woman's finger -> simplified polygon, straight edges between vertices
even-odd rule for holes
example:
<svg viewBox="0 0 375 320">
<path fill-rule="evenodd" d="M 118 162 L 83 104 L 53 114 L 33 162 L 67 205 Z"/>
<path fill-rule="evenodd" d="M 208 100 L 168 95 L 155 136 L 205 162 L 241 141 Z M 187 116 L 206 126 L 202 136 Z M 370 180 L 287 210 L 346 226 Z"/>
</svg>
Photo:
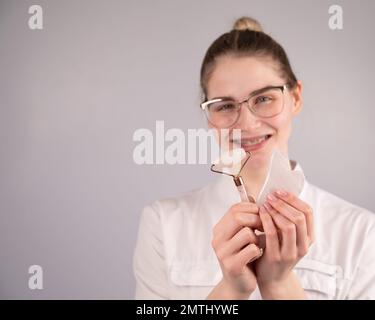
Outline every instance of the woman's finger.
<svg viewBox="0 0 375 320">
<path fill-rule="evenodd" d="M 237 212 L 229 219 L 223 220 L 219 225 L 215 226 L 214 231 L 214 235 L 219 243 L 228 241 L 239 231 L 244 227 L 248 227 L 254 230 L 261 228 L 261 221 L 258 215 L 253 214 L 245 212 Z"/>
<path fill-rule="evenodd" d="M 279 198 L 276 198 L 272 201 L 268 202 L 273 208 L 290 221 L 296 225 L 297 247 L 298 255 L 303 256 L 306 254 L 310 244 L 307 231 L 307 224 L 305 215 L 301 212 L 297 210 L 293 207 L 283 200 Z"/>
<path fill-rule="evenodd" d="M 300 199 L 292 193 L 284 190 L 278 190 L 277 192 L 276 190 L 276 195 L 281 199 L 286 202 L 291 206 L 295 208 L 296 210 L 301 212 L 305 215 L 307 230 L 308 237 L 311 243 L 314 239 L 314 230 L 313 215 L 313 211 L 312 209 L 307 203 Z"/>
<path fill-rule="evenodd" d="M 219 223 L 215 225 L 213 232 L 217 242 L 222 242 L 230 240 L 241 228 L 245 226 L 250 227 L 253 229 L 262 229 L 261 222 L 258 215 L 258 208 L 255 204 L 242 202 L 235 205 L 231 207 L 223 218 Z"/>
<path fill-rule="evenodd" d="M 260 219 L 261 219 L 263 226 L 265 236 L 266 240 L 266 252 L 277 259 L 281 258 L 280 257 L 280 248 L 277 230 L 271 217 L 264 206 L 261 206 L 259 210 Z"/>
<path fill-rule="evenodd" d="M 288 260 L 293 261 L 297 256 L 297 246 L 296 239 L 297 241 L 296 230 L 296 226 L 290 221 L 273 208 L 267 201 L 264 205 L 271 216 L 276 226 L 281 232 L 281 240 L 280 249 L 281 257 Z"/>
<path fill-rule="evenodd" d="M 263 251 L 256 245 L 252 243 L 250 244 L 249 244 L 240 251 L 235 257 L 240 265 L 243 266 L 255 260 L 262 255 Z"/>
<path fill-rule="evenodd" d="M 257 236 L 255 234 L 251 228 L 245 227 L 244 227 L 233 236 L 233 238 L 228 241 L 227 241 L 221 245 L 220 249 L 216 252 L 217 256 L 220 260 L 224 259 L 226 257 L 239 253 L 240 251 L 251 243 L 257 244 L 258 242 Z"/>
</svg>

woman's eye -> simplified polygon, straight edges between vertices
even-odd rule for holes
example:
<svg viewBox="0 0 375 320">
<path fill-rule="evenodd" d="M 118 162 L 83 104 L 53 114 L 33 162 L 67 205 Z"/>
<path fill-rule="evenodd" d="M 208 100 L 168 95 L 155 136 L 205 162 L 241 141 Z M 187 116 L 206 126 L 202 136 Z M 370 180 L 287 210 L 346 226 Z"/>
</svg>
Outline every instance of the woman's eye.
<svg viewBox="0 0 375 320">
<path fill-rule="evenodd" d="M 257 103 L 262 103 L 267 102 L 272 100 L 272 99 L 266 96 L 260 96 L 258 97 L 257 97 L 255 101 L 257 105 Z"/>
<path fill-rule="evenodd" d="M 233 104 L 224 104 L 220 106 L 219 106 L 217 110 L 218 111 L 230 111 L 235 109 L 235 108 Z"/>
</svg>

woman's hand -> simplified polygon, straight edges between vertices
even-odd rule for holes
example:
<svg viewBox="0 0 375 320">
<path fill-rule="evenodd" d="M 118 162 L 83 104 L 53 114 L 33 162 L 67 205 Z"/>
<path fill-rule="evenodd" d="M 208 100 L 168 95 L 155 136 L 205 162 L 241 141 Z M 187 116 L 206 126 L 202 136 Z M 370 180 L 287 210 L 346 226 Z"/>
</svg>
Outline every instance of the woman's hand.
<svg viewBox="0 0 375 320">
<path fill-rule="evenodd" d="M 254 260 L 262 254 L 260 250 L 257 246 L 258 240 L 254 232 L 255 229 L 262 230 L 261 221 L 258 214 L 259 210 L 256 204 L 248 202 L 242 202 L 232 206 L 222 218 L 215 226 L 213 230 L 213 234 L 212 245 L 219 261 L 223 274 L 223 278 L 220 284 L 220 288 L 225 288 L 226 295 L 225 298 L 242 299 L 248 299 L 249 295 L 254 291 L 257 285 L 257 281 L 254 273 L 253 266 L 249 263 Z"/>
<path fill-rule="evenodd" d="M 266 248 L 262 257 L 255 262 L 255 267 L 257 278 L 259 288 L 263 298 L 280 299 L 305 298 L 304 292 L 292 270 L 296 264 L 307 252 L 314 239 L 313 221 L 312 210 L 309 205 L 292 194 L 281 190 L 269 195 L 266 202 L 259 210 L 259 214 L 265 234 L 266 242 Z"/>
</svg>

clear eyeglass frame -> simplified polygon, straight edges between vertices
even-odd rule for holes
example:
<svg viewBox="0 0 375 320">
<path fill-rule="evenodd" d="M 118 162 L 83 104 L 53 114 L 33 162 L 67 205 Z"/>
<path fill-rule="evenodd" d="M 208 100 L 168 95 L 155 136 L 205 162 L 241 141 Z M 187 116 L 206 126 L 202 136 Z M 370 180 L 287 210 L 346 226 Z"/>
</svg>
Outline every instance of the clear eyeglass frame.
<svg viewBox="0 0 375 320">
<path fill-rule="evenodd" d="M 247 99 L 246 99 L 241 102 L 237 102 L 229 98 L 225 97 L 221 98 L 217 98 L 202 102 L 200 105 L 201 109 L 203 110 L 207 119 L 213 126 L 223 128 L 228 128 L 236 124 L 241 114 L 241 106 L 245 103 L 252 114 L 260 118 L 268 118 L 275 117 L 283 111 L 285 102 L 284 95 L 285 92 L 288 87 L 288 84 L 277 86 L 268 86 L 257 90 L 253 92 L 249 95 Z M 250 105 L 249 101 L 254 97 L 259 95 L 270 90 L 275 90 L 273 89 L 277 89 L 281 90 L 283 96 L 283 100 L 281 109 L 277 113 L 267 116 L 259 115 L 254 109 L 253 105 Z M 219 126 L 211 121 L 209 114 L 209 106 L 215 103 L 221 102 L 225 101 L 229 101 L 235 105 L 237 113 L 236 119 L 231 122 L 234 122 L 224 126 Z"/>
</svg>

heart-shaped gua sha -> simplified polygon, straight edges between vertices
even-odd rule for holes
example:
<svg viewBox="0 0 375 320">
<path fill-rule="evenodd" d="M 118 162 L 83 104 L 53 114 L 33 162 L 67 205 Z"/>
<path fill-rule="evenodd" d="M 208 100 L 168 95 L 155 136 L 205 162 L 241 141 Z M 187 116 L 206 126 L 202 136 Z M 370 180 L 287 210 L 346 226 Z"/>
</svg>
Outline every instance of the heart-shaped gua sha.
<svg viewBox="0 0 375 320">
<path fill-rule="evenodd" d="M 273 152 L 270 162 L 268 173 L 265 181 L 256 201 L 256 204 L 260 207 L 265 202 L 268 195 L 273 192 L 280 189 L 285 190 L 298 196 L 299 196 L 302 190 L 304 184 L 305 178 L 302 171 L 295 170 L 291 170 L 290 166 L 289 159 L 282 154 L 279 150 L 275 149 Z"/>
<path fill-rule="evenodd" d="M 213 164 L 212 169 L 213 169 L 217 172 L 218 172 L 230 175 L 235 176 L 239 173 L 242 167 L 242 160 L 244 160 L 247 154 L 246 153 L 244 149 L 240 148 L 236 148 L 236 149 L 231 150 L 221 154 L 219 158 L 214 161 Z"/>
</svg>

